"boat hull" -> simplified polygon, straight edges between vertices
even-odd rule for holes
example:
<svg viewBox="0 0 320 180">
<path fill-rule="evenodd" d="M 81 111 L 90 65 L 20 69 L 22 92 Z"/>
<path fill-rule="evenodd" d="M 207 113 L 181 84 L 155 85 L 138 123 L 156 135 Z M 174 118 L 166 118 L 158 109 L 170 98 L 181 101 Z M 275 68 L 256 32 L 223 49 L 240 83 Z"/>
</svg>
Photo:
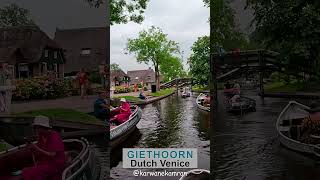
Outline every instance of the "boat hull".
<svg viewBox="0 0 320 180">
<path fill-rule="evenodd" d="M 320 157 L 320 150 L 319 146 L 315 146 L 317 145 L 303 143 L 294 139 L 290 138 L 290 131 L 291 125 L 289 126 L 284 126 L 284 121 L 292 119 L 295 119 L 305 117 L 309 114 L 306 110 L 310 109 L 309 107 L 294 101 L 290 101 L 289 103 L 283 110 L 280 114 L 277 120 L 276 127 L 278 134 L 278 138 L 281 144 L 282 145 L 287 148 L 294 151 L 301 153 L 310 155 L 318 157 Z M 291 124 L 292 122 L 288 123 Z"/>
<path fill-rule="evenodd" d="M 196 103 L 198 108 L 204 111 L 210 112 L 210 107 L 206 107 L 202 105 L 201 106 L 201 101 L 202 101 L 205 95 L 201 93 L 198 97 L 197 96 Z"/>
<path fill-rule="evenodd" d="M 67 157 L 72 157 L 68 164 L 69 164 L 64 170 L 62 174 L 57 174 L 57 178 L 64 180 L 90 179 L 96 180 L 100 179 L 101 167 L 93 149 L 90 146 L 86 139 L 68 139 L 64 140 L 65 148 L 65 152 L 68 154 Z M 0 164 L 2 171 L 0 175 L 0 180 L 2 177 L 11 178 L 12 171 L 20 170 L 25 167 L 32 166 L 32 153 L 26 147 L 26 145 L 22 145 L 13 148 L 5 152 L 0 152 Z M 19 164 L 14 164 L 15 161 Z M 7 165 L 9 161 L 10 166 Z"/>
<path fill-rule="evenodd" d="M 129 118 L 129 120 L 122 124 L 110 130 L 110 145 L 112 149 L 113 149 L 119 145 L 129 137 L 132 132 L 136 129 L 136 125 L 138 124 L 140 120 L 142 115 L 142 111 L 141 110 L 138 106 L 134 106 L 135 108 L 134 112 L 133 112 Z"/>
</svg>

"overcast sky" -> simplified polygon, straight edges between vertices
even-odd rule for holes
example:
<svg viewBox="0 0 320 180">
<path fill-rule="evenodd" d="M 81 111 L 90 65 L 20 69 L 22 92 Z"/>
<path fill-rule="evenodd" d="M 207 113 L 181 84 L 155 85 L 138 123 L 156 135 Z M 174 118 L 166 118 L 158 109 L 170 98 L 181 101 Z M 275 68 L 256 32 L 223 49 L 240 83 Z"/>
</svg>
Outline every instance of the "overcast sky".
<svg viewBox="0 0 320 180">
<path fill-rule="evenodd" d="M 107 25 L 106 3 L 99 8 L 90 7 L 84 0 L 0 0 L 0 8 L 11 3 L 15 3 L 21 7 L 29 10 L 32 17 L 36 24 L 52 38 L 53 38 L 56 27 L 63 29 L 79 28 L 94 27 L 102 27 Z"/>
<path fill-rule="evenodd" d="M 202 0 L 150 0 L 145 15 L 145 19 L 142 24 L 128 23 L 129 24 L 115 25 L 111 26 L 111 30 L 110 34 L 111 40 L 110 44 L 111 56 L 111 63 L 117 63 L 125 72 L 128 70 L 136 70 L 145 69 L 149 67 L 148 65 L 137 63 L 134 56 L 125 54 L 125 49 L 128 38 L 137 38 L 139 32 L 152 26 L 160 27 L 168 36 L 169 39 L 178 42 L 181 48 L 184 52 L 184 65 L 191 52 L 191 47 L 198 37 L 208 35 L 210 30 L 208 21 L 209 15 L 209 8 L 204 7 L 204 4 Z"/>
</svg>

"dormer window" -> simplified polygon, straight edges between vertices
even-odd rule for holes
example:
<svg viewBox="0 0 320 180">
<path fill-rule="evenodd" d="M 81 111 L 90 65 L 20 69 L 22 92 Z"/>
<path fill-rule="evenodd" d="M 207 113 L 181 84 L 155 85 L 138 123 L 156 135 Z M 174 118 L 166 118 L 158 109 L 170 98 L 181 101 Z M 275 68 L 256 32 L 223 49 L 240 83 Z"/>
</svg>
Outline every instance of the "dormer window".
<svg viewBox="0 0 320 180">
<path fill-rule="evenodd" d="M 91 49 L 89 48 L 83 48 L 80 53 L 82 55 L 90 55 L 91 53 Z"/>
</svg>

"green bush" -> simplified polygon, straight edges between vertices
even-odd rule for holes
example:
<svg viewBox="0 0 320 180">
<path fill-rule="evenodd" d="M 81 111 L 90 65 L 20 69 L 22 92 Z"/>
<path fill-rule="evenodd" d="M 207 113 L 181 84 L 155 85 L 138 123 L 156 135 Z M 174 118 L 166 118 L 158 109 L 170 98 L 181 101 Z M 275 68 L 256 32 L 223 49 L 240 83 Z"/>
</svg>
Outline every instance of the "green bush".
<svg viewBox="0 0 320 180">
<path fill-rule="evenodd" d="M 114 93 L 116 94 L 119 93 L 126 93 L 131 92 L 131 88 L 129 87 L 130 88 L 121 86 L 116 86 L 115 89 Z"/>
<path fill-rule="evenodd" d="M 101 83 L 101 77 L 99 73 L 97 72 L 94 72 L 90 73 L 89 77 L 89 81 L 92 83 L 102 84 Z"/>
<path fill-rule="evenodd" d="M 72 83 L 68 80 L 54 78 L 50 78 L 46 76 L 41 76 L 43 77 L 37 77 L 26 79 L 17 80 L 15 83 L 16 89 L 17 90 L 13 91 L 13 97 L 12 95 L 13 100 L 25 100 L 46 99 L 53 99 L 63 97 L 70 96 L 70 89 L 72 89 Z"/>
<path fill-rule="evenodd" d="M 148 91 L 148 87 L 145 86 L 144 89 L 144 91 Z"/>
</svg>

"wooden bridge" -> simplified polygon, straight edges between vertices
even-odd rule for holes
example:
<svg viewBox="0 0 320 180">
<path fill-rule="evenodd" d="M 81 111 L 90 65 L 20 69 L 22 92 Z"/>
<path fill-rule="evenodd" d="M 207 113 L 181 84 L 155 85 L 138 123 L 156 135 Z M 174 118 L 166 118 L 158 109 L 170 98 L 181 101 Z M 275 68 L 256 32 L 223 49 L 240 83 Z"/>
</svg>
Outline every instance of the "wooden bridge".
<svg viewBox="0 0 320 180">
<path fill-rule="evenodd" d="M 252 72 L 258 72 L 259 76 L 260 92 L 261 96 L 264 96 L 264 91 L 263 82 L 264 76 L 266 71 L 277 72 L 284 72 L 286 65 L 282 63 L 279 59 L 279 53 L 263 49 L 256 50 L 242 51 L 237 52 L 233 51 L 234 52 L 226 52 L 225 54 L 221 55 L 217 53 L 213 53 L 211 64 L 211 68 L 217 71 L 216 77 L 215 75 L 217 81 L 222 81 L 233 78 L 245 73 Z M 315 73 L 307 71 L 306 67 L 309 67 L 307 64 L 305 67 L 301 67 L 301 72 L 308 72 L 310 75 Z M 289 74 L 297 77 L 302 77 L 301 73 L 293 73 Z"/>
<path fill-rule="evenodd" d="M 179 87 L 177 88 L 182 87 L 192 85 L 192 78 L 178 78 L 174 79 L 166 83 L 160 85 L 160 89 L 163 89 L 173 87 Z"/>
</svg>

